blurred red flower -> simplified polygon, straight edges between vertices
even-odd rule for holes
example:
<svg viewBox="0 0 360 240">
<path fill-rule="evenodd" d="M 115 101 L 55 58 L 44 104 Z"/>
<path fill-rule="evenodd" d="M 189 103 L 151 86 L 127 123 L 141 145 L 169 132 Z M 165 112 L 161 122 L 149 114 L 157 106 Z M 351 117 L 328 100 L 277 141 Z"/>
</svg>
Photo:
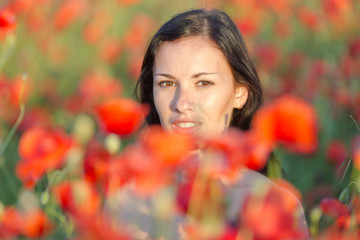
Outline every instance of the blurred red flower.
<svg viewBox="0 0 360 240">
<path fill-rule="evenodd" d="M 326 154 L 327 160 L 336 167 L 340 167 L 341 164 L 346 160 L 347 154 L 346 145 L 345 147 L 344 143 L 338 140 L 334 140 L 330 142 L 327 147 Z"/>
<path fill-rule="evenodd" d="M 160 188 L 174 180 L 176 170 L 177 170 L 185 164 L 188 159 L 190 151 L 194 149 L 194 142 L 190 137 L 182 135 L 166 132 L 159 126 L 152 126 L 146 130 L 144 134 L 140 137 L 141 141 L 136 144 L 128 146 L 122 153 L 111 162 L 110 177 L 109 185 L 112 193 L 116 187 L 122 186 L 126 182 L 133 181 L 135 184 L 135 191 L 140 194 L 147 195 L 154 193 Z"/>
<path fill-rule="evenodd" d="M 131 24 L 127 32 L 125 33 L 124 38 L 124 42 L 125 48 L 132 51 L 142 49 L 145 47 L 148 38 L 151 33 L 154 26 L 154 22 L 152 18 L 151 18 L 147 15 L 143 14 L 139 14 L 134 16 L 131 22 Z"/>
<path fill-rule="evenodd" d="M 39 106 L 34 106 L 26 111 L 23 119 L 19 127 L 20 130 L 23 131 L 38 126 L 50 126 L 53 120 L 52 115 L 45 109 Z"/>
<path fill-rule="evenodd" d="M 324 198 L 321 202 L 320 206 L 323 213 L 330 216 L 335 218 L 335 219 L 340 217 L 343 216 L 349 215 L 349 211 L 348 208 L 337 199 L 328 198 Z"/>
<path fill-rule="evenodd" d="M 288 150 L 305 154 L 314 152 L 317 147 L 317 116 L 315 110 L 311 105 L 296 97 L 291 95 L 284 95 L 275 100 L 270 104 L 260 109 L 255 116 L 254 121 L 254 129 L 260 137 L 260 139 L 271 146 L 275 146 L 277 144 L 283 144 Z"/>
<path fill-rule="evenodd" d="M 243 132 L 231 127 L 227 133 L 209 142 L 206 148 L 214 159 L 206 159 L 206 161 L 214 160 L 215 161 L 212 167 L 212 174 L 216 175 L 231 182 L 236 181 L 239 176 L 239 171 L 244 167 L 249 167 L 247 168 L 258 170 L 264 167 L 266 163 L 271 150 L 269 145 L 265 144 L 259 137 L 255 131 L 251 131 Z"/>
<path fill-rule="evenodd" d="M 242 34 L 245 36 L 252 36 L 256 34 L 259 30 L 259 19 L 254 17 L 253 15 L 250 16 L 241 18 L 235 21 L 235 22 L 241 33 Z"/>
<path fill-rule="evenodd" d="M 300 226 L 302 223 L 298 217 L 298 211 L 300 211 L 300 203 L 291 193 L 274 185 L 269 186 L 263 186 L 265 191 L 254 190 L 252 194 L 248 196 L 241 211 L 240 220 L 240 228 L 251 233 L 254 240 L 267 239 L 307 239 L 308 233 L 306 227 Z"/>
<path fill-rule="evenodd" d="M 150 153 L 156 161 L 160 162 L 163 166 L 174 167 L 179 166 L 186 158 L 188 154 L 191 150 L 195 150 L 195 144 L 193 140 L 190 136 L 183 135 L 171 133 L 165 131 L 159 126 L 152 126 L 151 128 L 147 129 L 141 141 L 141 143 L 146 151 Z"/>
<path fill-rule="evenodd" d="M 48 234 L 53 230 L 53 226 L 45 214 L 42 210 L 33 210 L 33 211 L 26 213 L 22 216 L 21 223 L 21 229 L 22 235 L 23 235 L 28 238 L 38 238 L 43 237 L 47 234 Z"/>
<path fill-rule="evenodd" d="M 50 232 L 53 228 L 53 226 L 43 211 L 39 209 L 24 213 L 19 212 L 16 208 L 8 207 L 0 215 L 0 239 L 12 239 L 18 236 L 22 235 L 28 238 L 38 238 L 43 237 Z"/>
<path fill-rule="evenodd" d="M 53 192 L 59 204 L 63 210 L 71 214 L 73 218 L 82 217 L 90 218 L 94 216 L 98 213 L 100 209 L 101 199 L 99 195 L 95 190 L 93 186 L 88 182 L 84 180 L 78 180 L 73 182 L 64 182 L 54 187 Z"/>
<path fill-rule="evenodd" d="M 128 68 L 128 72 L 134 81 L 137 81 L 138 77 L 140 76 L 143 59 L 143 54 L 141 53 L 135 53 L 130 57 L 127 68 Z"/>
<path fill-rule="evenodd" d="M 17 14 L 21 14 L 26 13 L 32 10 L 37 6 L 37 7 L 42 6 L 53 0 L 11 0 L 13 1 L 8 1 L 8 7 Z"/>
<path fill-rule="evenodd" d="M 69 213 L 74 220 L 77 232 L 77 235 L 75 239 L 80 240 L 101 240 L 99 239 L 121 240 L 129 239 L 125 233 L 119 230 L 113 228 L 113 222 L 102 213 L 101 208 L 101 196 L 96 192 L 94 187 L 88 182 L 84 180 L 78 180 L 73 182 L 64 182 L 54 187 L 53 192 L 59 204 L 65 212 Z"/>
<path fill-rule="evenodd" d="M 223 187 L 218 179 L 213 178 L 210 176 L 203 176 L 204 173 L 198 171 L 197 175 L 190 178 L 179 184 L 178 185 L 176 195 L 176 203 L 179 211 L 198 220 L 203 219 L 211 215 L 215 214 L 220 217 L 222 215 L 225 206 L 224 201 L 224 191 Z"/>
<path fill-rule="evenodd" d="M 144 116 L 147 114 L 148 110 L 147 106 L 138 104 L 138 103 L 131 99 L 125 98 L 117 98 L 106 101 L 103 103 L 98 105 L 95 110 L 99 119 L 100 124 L 105 131 L 109 133 L 113 133 L 117 134 L 121 136 L 127 136 L 132 134 L 139 129 L 144 119 Z"/>
<path fill-rule="evenodd" d="M 265 71 L 271 71 L 273 70 L 279 66 L 280 58 L 280 51 L 277 47 L 270 45 L 257 45 L 255 49 L 255 53 L 257 61 L 259 61 L 259 68 Z"/>
<path fill-rule="evenodd" d="M 304 25 L 307 29 L 311 31 L 315 31 L 319 29 L 320 25 L 320 21 L 318 15 L 318 13 L 314 12 L 312 9 L 303 7 L 298 10 L 298 14 L 299 22 Z"/>
<path fill-rule="evenodd" d="M 11 33 L 15 30 L 17 24 L 15 15 L 14 14 L 11 10 L 5 8 L 0 8 L 0 40 L 1 40 Z"/>
<path fill-rule="evenodd" d="M 330 19 L 331 23 L 336 26 L 344 28 L 346 27 L 345 22 L 346 24 L 346 20 L 345 18 L 349 16 L 351 11 L 353 10 L 352 7 L 352 1 L 348 0 L 322 0 L 323 9 L 328 19 Z"/>
<path fill-rule="evenodd" d="M 8 78 L 0 75 L 0 118 L 6 122 L 10 124 L 14 124 L 19 114 L 20 101 L 22 103 L 26 102 L 30 92 L 29 85 L 29 81 L 23 81 L 21 77 L 17 77 L 13 79 Z"/>
<path fill-rule="evenodd" d="M 98 10 L 93 13 L 90 21 L 85 27 L 83 31 L 83 37 L 85 41 L 91 44 L 97 44 L 105 34 L 107 30 L 110 25 L 112 18 L 112 17 L 109 12 L 103 9 L 102 10 Z"/>
<path fill-rule="evenodd" d="M 0 212 L 0 239 L 12 239 L 20 234 L 21 230 L 20 226 L 22 221 L 21 216 L 17 209 L 13 207 L 8 207 L 2 212 Z"/>
<path fill-rule="evenodd" d="M 353 157 L 352 155 L 354 165 L 356 168 L 360 170 L 360 135 L 357 135 L 357 136 L 353 138 L 352 143 L 352 151 Z"/>
<path fill-rule="evenodd" d="M 92 139 L 88 145 L 84 158 L 84 169 L 85 179 L 89 181 L 94 183 L 103 181 L 104 177 L 105 177 L 111 156 L 110 154 L 104 146 L 99 142 L 95 139 Z"/>
<path fill-rule="evenodd" d="M 108 38 L 110 39 L 105 39 L 101 46 L 100 51 L 100 56 L 102 60 L 109 64 L 114 64 L 120 55 L 123 49 L 122 43 L 119 39 L 113 38 L 114 39 Z"/>
<path fill-rule="evenodd" d="M 288 22 L 281 20 L 275 23 L 274 30 L 280 38 L 285 38 L 290 36 L 292 32 L 292 28 L 290 24 Z"/>
<path fill-rule="evenodd" d="M 350 215 L 350 210 L 343 204 L 337 199 L 329 198 L 323 198 L 320 204 L 320 207 L 324 215 L 330 216 L 336 220 L 335 223 L 337 226 L 344 227 L 345 224 L 347 224 L 348 218 Z"/>
<path fill-rule="evenodd" d="M 55 130 L 42 127 L 34 127 L 27 130 L 21 137 L 19 144 L 19 154 L 21 158 L 16 167 L 16 174 L 21 181 L 23 182 L 24 186 L 29 188 L 33 187 L 46 171 L 55 169 L 61 165 L 65 159 L 65 157 L 72 144 L 72 140 L 61 130 Z"/>
<path fill-rule="evenodd" d="M 349 53 L 352 58 L 359 58 L 360 56 L 360 36 L 355 37 L 357 38 L 352 39 L 350 43 L 349 44 L 348 49 Z"/>
<path fill-rule="evenodd" d="M 87 1 L 83 0 L 66 0 L 60 4 L 58 9 L 57 10 L 54 15 L 54 20 L 53 18 L 55 28 L 58 30 L 62 30 L 64 29 L 74 22 L 85 10 L 87 6 Z"/>
<path fill-rule="evenodd" d="M 95 216 L 88 218 L 90 217 L 83 216 L 76 218 L 76 226 L 77 232 L 76 240 L 104 240 L 102 239 L 111 240 L 128 240 L 132 239 L 128 233 L 122 228 L 117 228 L 114 224 L 114 220 L 104 214 L 99 213 Z"/>
</svg>

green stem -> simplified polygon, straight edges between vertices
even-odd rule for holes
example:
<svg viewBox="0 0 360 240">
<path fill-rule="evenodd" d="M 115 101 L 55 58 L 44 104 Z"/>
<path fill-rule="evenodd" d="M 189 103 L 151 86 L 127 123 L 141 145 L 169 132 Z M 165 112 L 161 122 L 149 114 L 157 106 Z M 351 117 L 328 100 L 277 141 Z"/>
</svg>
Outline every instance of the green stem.
<svg viewBox="0 0 360 240">
<path fill-rule="evenodd" d="M 353 181 L 349 183 L 348 187 L 350 187 L 352 183 L 353 184 L 356 186 L 358 193 L 360 193 L 360 189 L 357 183 Z"/>
<path fill-rule="evenodd" d="M 354 122 L 359 132 L 360 132 L 360 128 L 357 123 L 353 116 L 351 114 L 350 116 Z"/>
<path fill-rule="evenodd" d="M 346 167 L 341 179 L 340 180 L 339 184 L 341 184 L 345 176 L 346 175 L 351 162 L 352 162 L 352 156 L 350 156 Z M 347 161 L 345 160 L 342 165 Z"/>
<path fill-rule="evenodd" d="M 6 181 L 8 182 L 10 191 L 13 195 L 15 199 L 17 195 L 16 189 L 18 188 L 14 185 L 14 184 L 12 180 L 10 174 L 9 176 L 9 171 L 5 163 L 5 159 L 3 158 L 1 158 L 0 161 L 0 168 L 4 176 Z"/>
<path fill-rule="evenodd" d="M 0 156 L 2 156 L 5 150 L 10 142 L 12 138 L 22 121 L 25 113 L 25 109 L 24 104 L 21 104 L 20 107 L 20 112 L 18 117 L 15 123 L 11 129 L 6 139 L 5 140 L 4 144 L 1 150 L 0 151 Z"/>
<path fill-rule="evenodd" d="M 271 155 L 268 161 L 268 167 L 267 174 L 270 179 L 281 179 L 282 177 L 281 165 L 280 164 L 278 160 L 274 154 L 271 154 Z"/>
</svg>

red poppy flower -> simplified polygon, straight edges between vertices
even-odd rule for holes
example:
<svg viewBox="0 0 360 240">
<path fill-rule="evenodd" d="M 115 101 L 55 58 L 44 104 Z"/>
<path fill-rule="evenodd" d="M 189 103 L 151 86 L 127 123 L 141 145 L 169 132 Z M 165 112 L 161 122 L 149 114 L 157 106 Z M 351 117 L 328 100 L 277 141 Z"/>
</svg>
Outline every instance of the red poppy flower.
<svg viewBox="0 0 360 240">
<path fill-rule="evenodd" d="M 39 210 L 35 210 L 30 212 L 23 215 L 22 218 L 21 225 L 21 229 L 22 235 L 23 235 L 28 238 L 38 238 L 43 237 L 50 232 L 53 228 L 53 226 L 43 211 Z"/>
<path fill-rule="evenodd" d="M 83 0 L 66 0 L 66 1 L 59 5 L 60 6 L 58 10 L 56 12 L 54 16 L 54 23 L 55 27 L 59 30 L 62 30 L 67 27 L 76 20 L 85 9 L 87 6 L 87 2 Z"/>
<path fill-rule="evenodd" d="M 298 14 L 300 23 L 304 25 L 307 28 L 312 31 L 317 31 L 320 25 L 320 24 L 318 15 L 312 10 L 308 8 L 300 8 Z"/>
<path fill-rule="evenodd" d="M 352 141 L 352 146 L 353 158 L 354 166 L 358 169 L 360 170 L 360 135 L 355 137 L 354 138 Z"/>
<path fill-rule="evenodd" d="M 254 128 L 261 140 L 274 147 L 277 144 L 282 144 L 290 151 L 302 153 L 313 153 L 317 147 L 317 116 L 315 110 L 311 105 L 300 99 L 291 95 L 284 95 L 258 111 L 254 119 Z"/>
<path fill-rule="evenodd" d="M 345 27 L 344 22 L 345 24 L 345 18 L 351 13 L 353 5 L 351 0 L 323 0 L 322 2 L 323 8 L 326 14 L 328 19 L 330 19 L 331 23 L 339 27 Z"/>
<path fill-rule="evenodd" d="M 224 209 L 224 190 L 219 180 L 211 177 L 212 176 L 201 176 L 202 172 L 198 172 L 197 176 L 186 180 L 185 182 L 178 184 L 176 196 L 176 201 L 178 209 L 183 213 L 189 215 L 194 218 L 199 220 L 208 217 L 216 215 L 219 217 L 222 216 Z"/>
<path fill-rule="evenodd" d="M 101 211 L 101 199 L 99 194 L 97 193 L 92 185 L 86 181 L 82 180 L 80 180 L 73 182 L 65 182 L 60 184 L 53 189 L 54 194 L 58 202 L 64 211 L 67 211 L 74 220 L 77 232 L 76 239 L 81 239 L 85 240 L 90 239 L 97 239 L 122 240 L 129 239 L 127 235 L 123 232 L 114 228 L 112 223 Z"/>
<path fill-rule="evenodd" d="M 138 194 L 145 195 L 150 195 L 154 193 L 162 187 L 170 182 L 173 177 L 173 172 L 163 166 L 160 161 L 158 161 L 152 156 L 150 152 L 146 151 L 141 145 L 133 145 L 126 148 L 122 153 L 119 160 L 117 161 L 116 170 L 118 171 L 111 170 L 110 181 L 112 189 L 115 185 L 120 186 L 125 182 L 132 181 L 134 182 L 135 190 Z M 121 161 L 124 165 L 120 164 Z"/>
<path fill-rule="evenodd" d="M 259 23 L 258 19 L 251 16 L 252 17 L 247 17 L 239 19 L 236 22 L 236 24 L 240 31 L 244 36 L 252 36 L 256 34 L 258 32 L 259 28 Z"/>
<path fill-rule="evenodd" d="M 145 105 L 141 105 L 130 99 L 122 98 L 115 99 L 109 100 L 99 105 L 95 109 L 100 121 L 100 123 L 104 130 L 109 133 L 113 133 L 117 134 L 121 136 L 127 136 L 132 134 L 138 130 L 144 119 L 144 115 L 147 115 L 148 109 Z"/>
<path fill-rule="evenodd" d="M 135 238 L 130 238 L 130 234 L 129 234 L 121 228 L 114 226 L 114 222 L 107 216 L 101 213 L 90 218 L 85 216 L 81 216 L 75 219 L 77 233 L 76 240 L 100 240 L 104 239 L 109 240 L 129 240 Z"/>
<path fill-rule="evenodd" d="M 125 182 L 134 181 L 135 185 L 135 191 L 140 194 L 144 195 L 148 195 L 152 194 L 165 185 L 174 180 L 174 172 L 185 163 L 188 158 L 190 150 L 193 150 L 194 144 L 192 139 L 187 136 L 166 132 L 160 126 L 151 126 L 143 134 L 139 143 L 129 146 L 115 159 L 111 161 L 110 172 L 109 186 L 113 189 L 117 186 L 121 186 Z"/>
<path fill-rule="evenodd" d="M 187 159 L 186 158 L 190 151 L 195 150 L 195 143 L 193 139 L 189 136 L 177 134 L 172 133 L 164 131 L 160 126 L 153 126 L 147 130 L 142 139 L 141 143 L 148 152 L 152 154 L 153 157 L 163 165 L 171 167 L 175 167 L 179 165 L 183 161 Z"/>
<path fill-rule="evenodd" d="M 153 19 L 152 19 L 148 16 L 144 14 L 138 14 L 132 19 L 132 23 L 128 30 L 125 34 L 124 39 L 124 44 L 126 49 L 134 51 L 135 50 L 141 49 L 145 47 L 148 36 L 151 32 L 153 28 L 154 24 Z"/>
<path fill-rule="evenodd" d="M 12 32 L 13 32 L 16 27 L 17 23 L 16 22 L 16 18 L 12 11 L 11 11 L 8 9 L 1 9 L 0 7 L 0 40 L 5 37 Z"/>
<path fill-rule="evenodd" d="M 357 38 L 352 39 L 350 43 L 349 44 L 348 48 L 349 54 L 352 58 L 356 58 L 360 57 L 360 37 L 355 37 Z"/>
<path fill-rule="evenodd" d="M 84 178 L 88 181 L 92 183 L 105 183 L 107 175 L 109 170 L 108 169 L 110 164 L 111 156 L 110 154 L 105 147 L 101 145 L 98 141 L 94 139 L 94 140 L 90 141 L 87 148 L 84 159 L 84 174 L 85 174 Z"/>
<path fill-rule="evenodd" d="M 18 210 L 13 207 L 8 207 L 1 213 L 0 211 L 0 239 L 11 239 L 19 235 L 21 231 L 20 227 L 22 221 L 21 216 Z"/>
<path fill-rule="evenodd" d="M 111 17 L 109 12 L 104 10 L 97 10 L 93 15 L 90 21 L 85 27 L 83 33 L 84 40 L 88 42 L 89 43 L 94 44 L 98 43 L 105 34 L 111 22 Z"/>
<path fill-rule="evenodd" d="M 121 43 L 120 40 L 113 38 L 115 39 L 109 39 L 106 39 L 103 43 L 100 50 L 100 55 L 101 59 L 107 63 L 111 64 L 116 62 L 121 53 L 123 48 Z"/>
<path fill-rule="evenodd" d="M 101 200 L 100 197 L 91 184 L 83 180 L 79 180 L 74 182 L 64 182 L 54 187 L 53 191 L 58 202 L 63 209 L 74 217 L 79 217 L 83 216 L 86 217 L 90 217 L 95 215 L 99 212 Z"/>
<path fill-rule="evenodd" d="M 345 146 L 343 142 L 336 140 L 332 141 L 331 141 L 327 147 L 326 156 L 327 156 L 327 160 L 336 167 L 340 167 L 341 164 L 346 160 L 347 156 L 347 151 Z"/>
<path fill-rule="evenodd" d="M 65 159 L 65 157 L 72 144 L 71 139 L 61 130 L 53 130 L 42 127 L 34 127 L 27 130 L 22 136 L 19 142 L 19 154 L 21 158 L 16 167 L 16 174 L 23 182 L 26 187 L 33 187 L 46 171 L 55 169 L 61 165 Z"/>
<path fill-rule="evenodd" d="M 25 112 L 24 118 L 19 127 L 20 130 L 24 131 L 31 128 L 38 126 L 50 126 L 53 121 L 52 122 L 52 117 L 53 117 L 47 110 L 39 106 L 35 106 Z"/>
<path fill-rule="evenodd" d="M 246 200 L 239 217 L 240 221 L 240 228 L 252 233 L 253 239 L 307 239 L 308 231 L 305 227 L 300 226 L 305 219 L 298 219 L 297 215 L 300 210 L 300 205 L 297 199 L 289 192 L 274 185 L 270 186 L 264 186 L 264 191 L 258 192 L 253 192 Z"/>
<path fill-rule="evenodd" d="M 266 163 L 271 150 L 269 145 L 265 144 L 254 131 L 242 132 L 232 127 L 227 133 L 214 140 L 212 140 L 208 143 L 206 148 L 210 153 L 210 159 L 213 154 L 213 159 L 208 160 L 214 160 L 214 165 L 211 170 L 213 174 L 229 181 L 236 181 L 239 176 L 240 169 L 246 166 L 247 168 L 258 170 L 264 167 Z"/>
<path fill-rule="evenodd" d="M 260 67 L 261 68 L 266 71 L 270 71 L 274 69 L 279 65 L 280 59 L 280 51 L 275 46 L 269 45 L 258 45 L 255 50 L 255 54 L 258 61 L 259 61 Z"/>
<path fill-rule="evenodd" d="M 133 80 L 137 81 L 138 77 L 140 76 L 143 59 L 143 54 L 137 53 L 136 54 L 132 54 L 134 55 L 130 57 L 129 62 L 127 68 L 128 68 L 128 72 L 132 78 Z"/>
<path fill-rule="evenodd" d="M 325 215 L 327 215 L 333 217 L 334 219 L 341 220 L 340 218 L 343 218 L 349 216 L 350 212 L 348 208 L 337 199 L 329 198 L 325 198 L 321 201 L 320 205 L 321 209 Z"/>
</svg>

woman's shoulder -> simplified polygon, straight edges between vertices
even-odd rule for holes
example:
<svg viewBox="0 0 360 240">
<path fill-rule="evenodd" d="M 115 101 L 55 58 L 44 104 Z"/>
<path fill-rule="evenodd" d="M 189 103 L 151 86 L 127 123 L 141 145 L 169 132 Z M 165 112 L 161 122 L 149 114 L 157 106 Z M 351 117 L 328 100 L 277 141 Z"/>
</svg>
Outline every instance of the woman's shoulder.
<svg viewBox="0 0 360 240">
<path fill-rule="evenodd" d="M 226 215 L 229 222 L 234 225 L 239 225 L 239 221 L 244 221 L 244 218 L 251 213 L 251 209 L 261 209 L 260 213 L 266 212 L 266 208 L 271 208 L 271 211 L 275 210 L 276 212 L 282 216 L 288 216 L 292 222 L 294 227 L 294 231 L 302 232 L 303 238 L 299 239 L 309 239 L 309 234 L 305 216 L 301 202 L 300 196 L 292 190 L 290 184 L 282 182 L 275 182 L 258 172 L 248 169 L 244 169 L 240 172 L 238 180 L 226 185 L 227 209 Z M 261 216 L 258 216 L 259 220 L 264 224 L 265 219 Z"/>
</svg>

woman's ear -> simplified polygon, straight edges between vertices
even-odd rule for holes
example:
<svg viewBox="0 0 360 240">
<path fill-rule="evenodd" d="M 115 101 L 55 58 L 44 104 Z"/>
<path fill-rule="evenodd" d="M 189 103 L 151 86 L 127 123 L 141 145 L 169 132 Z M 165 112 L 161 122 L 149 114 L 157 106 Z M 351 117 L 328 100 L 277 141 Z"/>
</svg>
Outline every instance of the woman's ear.
<svg viewBox="0 0 360 240">
<path fill-rule="evenodd" d="M 245 104 L 248 98 L 248 88 L 243 85 L 238 85 L 237 87 L 236 85 L 235 94 L 234 104 L 233 108 L 241 109 Z"/>
</svg>

